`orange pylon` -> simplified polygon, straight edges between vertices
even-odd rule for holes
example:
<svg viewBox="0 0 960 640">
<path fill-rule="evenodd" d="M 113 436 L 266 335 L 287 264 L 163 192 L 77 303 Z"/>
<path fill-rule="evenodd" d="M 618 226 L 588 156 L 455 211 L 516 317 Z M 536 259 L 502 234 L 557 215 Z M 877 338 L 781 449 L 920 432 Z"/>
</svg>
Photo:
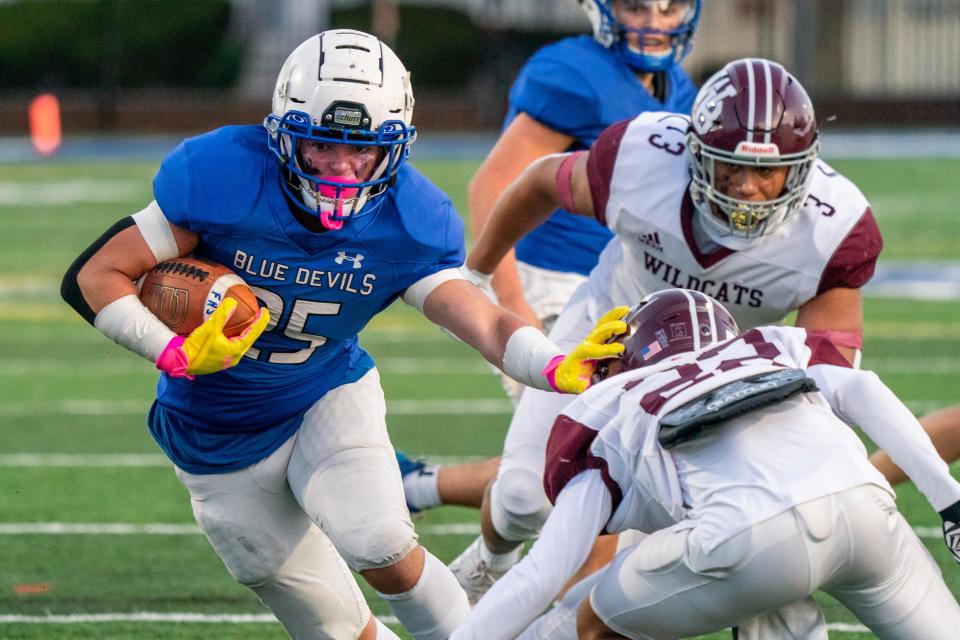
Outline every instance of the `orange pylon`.
<svg viewBox="0 0 960 640">
<path fill-rule="evenodd" d="M 60 108 L 58 98 L 52 94 L 47 93 L 37 96 L 31 103 L 29 107 L 29 116 L 31 139 L 34 148 L 39 155 L 53 155 L 59 148 L 62 141 Z"/>
</svg>

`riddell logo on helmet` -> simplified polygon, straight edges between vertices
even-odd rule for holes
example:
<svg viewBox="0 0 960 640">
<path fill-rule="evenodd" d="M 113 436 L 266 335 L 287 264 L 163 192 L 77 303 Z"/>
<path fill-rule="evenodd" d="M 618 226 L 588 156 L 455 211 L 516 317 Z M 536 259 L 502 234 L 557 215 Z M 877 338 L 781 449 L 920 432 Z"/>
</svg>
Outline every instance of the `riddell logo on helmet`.
<svg viewBox="0 0 960 640">
<path fill-rule="evenodd" d="M 772 143 L 757 143 L 742 141 L 736 146 L 735 154 L 742 155 L 768 156 L 775 157 L 779 157 L 780 153 L 777 145 Z"/>
</svg>

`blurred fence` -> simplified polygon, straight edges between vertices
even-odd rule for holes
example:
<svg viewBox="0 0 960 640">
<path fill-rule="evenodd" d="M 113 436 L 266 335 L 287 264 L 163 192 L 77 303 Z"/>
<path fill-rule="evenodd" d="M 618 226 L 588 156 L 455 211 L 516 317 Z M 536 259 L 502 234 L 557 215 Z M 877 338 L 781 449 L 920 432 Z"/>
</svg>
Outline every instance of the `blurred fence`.
<svg viewBox="0 0 960 640">
<path fill-rule="evenodd" d="M 164 82 L 162 86 L 123 86 L 130 67 L 158 61 L 138 59 L 133 45 L 147 33 L 156 39 L 161 27 L 148 23 L 124 37 L 135 41 L 123 43 L 116 29 L 119 6 L 158 18 L 158 0 L 0 0 L 0 133 L 23 132 L 26 126 L 26 105 L 38 91 L 52 88 L 41 83 L 44 77 L 75 78 L 56 68 L 36 68 L 46 37 L 58 51 L 45 65 L 65 65 L 75 55 L 98 56 L 93 83 L 52 87 L 61 96 L 65 131 L 199 131 L 222 123 L 259 121 L 267 111 L 275 74 L 287 52 L 309 32 L 330 25 L 372 30 L 392 41 L 412 72 L 418 99 L 416 120 L 421 127 L 450 129 L 493 128 L 499 125 L 509 84 L 525 59 L 539 46 L 551 40 L 589 29 L 576 0 L 221 0 L 228 7 L 229 21 L 221 36 L 238 58 L 232 82 L 217 88 Z M 706 0 L 693 51 L 684 64 L 698 81 L 732 58 L 761 55 L 780 61 L 802 79 L 821 115 L 835 114 L 846 127 L 907 126 L 960 127 L 960 0 Z M 22 26 L 5 20 L 6 10 L 18 7 L 75 9 L 78 5 L 100 7 L 102 48 L 83 46 L 75 37 L 50 35 L 52 21 Z M 27 80 L 4 83 L 3 75 L 24 63 L 31 65 Z M 32 48 L 12 52 L 5 44 L 26 33 Z"/>
</svg>

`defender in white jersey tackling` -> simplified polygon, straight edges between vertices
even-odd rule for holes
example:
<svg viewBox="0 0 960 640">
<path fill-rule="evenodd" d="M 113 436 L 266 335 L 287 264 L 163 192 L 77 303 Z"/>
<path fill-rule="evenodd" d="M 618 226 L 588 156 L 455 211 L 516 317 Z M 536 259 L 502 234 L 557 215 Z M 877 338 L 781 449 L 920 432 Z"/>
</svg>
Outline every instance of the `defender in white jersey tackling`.
<svg viewBox="0 0 960 640">
<path fill-rule="evenodd" d="M 944 520 L 944 536 L 952 554 L 960 561 L 960 488 L 915 418 L 874 373 L 852 369 L 830 340 L 816 332 L 790 327 L 758 327 L 739 334 L 735 321 L 719 302 L 699 292 L 675 288 L 651 294 L 630 310 L 622 358 L 598 369 L 594 386 L 565 408 L 554 423 L 548 444 L 545 486 L 555 507 L 529 554 L 489 591 L 453 636 L 454 640 L 514 638 L 561 639 L 622 637 L 648 639 L 692 637 L 736 626 L 738 639 L 827 639 L 825 620 L 810 594 L 821 589 L 837 598 L 880 638 L 949 640 L 960 630 L 960 609 L 928 552 L 896 508 L 892 488 L 867 458 L 865 449 L 849 425 L 858 424 L 907 472 Z M 537 618 L 585 558 L 597 533 L 638 529 L 651 535 L 621 552 L 609 566 L 573 587 L 557 607 Z"/>
<path fill-rule="evenodd" d="M 883 242 L 867 200 L 856 186 L 818 158 L 819 135 L 810 98 L 796 79 L 778 64 L 762 59 L 744 59 L 730 63 L 703 86 L 690 116 L 652 111 L 605 129 L 589 151 L 555 155 L 537 161 L 504 193 L 465 264 L 479 273 L 491 273 L 513 244 L 558 206 L 582 215 L 594 217 L 616 234 L 600 255 L 599 262 L 562 312 L 549 335 L 561 346 L 583 334 L 604 311 L 617 305 L 629 305 L 650 293 L 670 286 L 700 290 L 722 301 L 743 328 L 779 322 L 790 312 L 797 311 L 796 325 L 826 332 L 852 363 L 861 345 L 862 319 L 860 287 L 870 279 Z M 541 486 L 545 445 L 552 422 L 571 397 L 528 390 L 521 398 L 510 425 L 499 470 L 483 510 L 483 541 L 476 541 L 451 567 L 474 601 L 518 557 L 521 541 L 535 537 L 551 508 Z"/>
</svg>

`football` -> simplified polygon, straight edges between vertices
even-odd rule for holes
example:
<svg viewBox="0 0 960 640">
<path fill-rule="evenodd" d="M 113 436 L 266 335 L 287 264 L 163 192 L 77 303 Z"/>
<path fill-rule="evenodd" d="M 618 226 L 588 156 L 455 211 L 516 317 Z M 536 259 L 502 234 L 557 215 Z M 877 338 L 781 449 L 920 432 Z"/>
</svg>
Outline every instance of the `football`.
<svg viewBox="0 0 960 640">
<path fill-rule="evenodd" d="M 187 336 L 211 315 L 226 297 L 234 298 L 237 302 L 236 309 L 224 328 L 224 335 L 231 337 L 239 335 L 252 323 L 258 313 L 259 307 L 256 296 L 241 278 L 227 267 L 217 263 L 192 257 L 181 257 L 158 264 L 141 278 L 138 283 L 140 301 L 174 332 L 182 336 Z"/>
</svg>

